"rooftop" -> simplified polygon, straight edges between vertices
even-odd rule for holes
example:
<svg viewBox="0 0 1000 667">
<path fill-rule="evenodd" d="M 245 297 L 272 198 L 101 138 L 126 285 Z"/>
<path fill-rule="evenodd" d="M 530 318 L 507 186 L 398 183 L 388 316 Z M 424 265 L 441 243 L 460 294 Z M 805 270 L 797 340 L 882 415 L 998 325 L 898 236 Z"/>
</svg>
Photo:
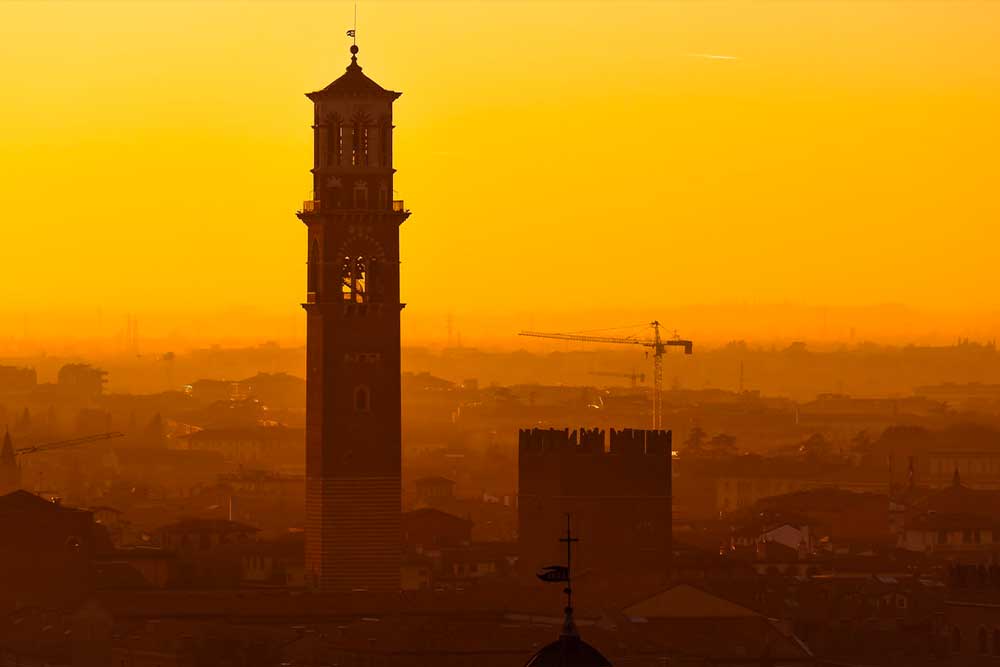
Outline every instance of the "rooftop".
<svg viewBox="0 0 1000 667">
<path fill-rule="evenodd" d="M 375 97 L 384 97 L 395 99 L 399 97 L 401 93 L 385 89 L 363 73 L 362 68 L 357 62 L 358 46 L 351 46 L 351 62 L 346 69 L 345 73 L 321 90 L 306 94 L 313 101 L 328 97 L 362 96 Z"/>
</svg>

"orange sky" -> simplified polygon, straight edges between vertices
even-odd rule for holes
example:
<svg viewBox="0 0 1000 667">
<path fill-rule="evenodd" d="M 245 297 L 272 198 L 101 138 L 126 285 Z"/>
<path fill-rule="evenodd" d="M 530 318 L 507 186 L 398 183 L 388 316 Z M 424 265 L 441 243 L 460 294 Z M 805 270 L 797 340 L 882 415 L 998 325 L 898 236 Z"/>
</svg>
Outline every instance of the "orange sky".
<svg viewBox="0 0 1000 667">
<path fill-rule="evenodd" d="M 467 342 L 504 342 L 520 327 L 572 330 L 661 318 L 694 339 L 840 337 L 996 336 L 1000 141 L 1000 3 L 892 2 L 377 2 L 362 0 L 359 21 L 360 63 L 377 82 L 405 93 L 396 105 L 397 192 L 414 214 L 402 228 L 406 341 L 443 340 L 448 312 Z M 194 342 L 243 339 L 302 340 L 305 230 L 293 213 L 309 193 L 311 105 L 302 94 L 338 77 L 348 60 L 351 2 L 77 2 L 0 2 L 0 200 L 3 204 L 0 340 L 114 337 L 130 311 L 139 315 L 141 335 Z M 919 314 L 900 319 L 892 311 L 855 309 L 883 303 L 902 304 Z"/>
</svg>

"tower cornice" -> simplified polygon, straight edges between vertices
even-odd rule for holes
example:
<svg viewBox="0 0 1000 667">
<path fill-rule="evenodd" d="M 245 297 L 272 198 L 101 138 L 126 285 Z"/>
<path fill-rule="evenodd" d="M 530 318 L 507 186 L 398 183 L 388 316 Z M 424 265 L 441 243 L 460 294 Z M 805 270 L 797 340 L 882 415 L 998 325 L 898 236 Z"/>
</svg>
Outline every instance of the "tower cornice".
<svg viewBox="0 0 1000 667">
<path fill-rule="evenodd" d="M 304 208 L 296 213 L 297 217 L 307 225 L 328 221 L 335 223 L 354 224 L 366 224 L 395 223 L 398 227 L 411 215 L 409 210 L 392 211 L 384 210 L 358 209 L 336 209 L 327 211 L 317 210 L 309 211 Z"/>
</svg>

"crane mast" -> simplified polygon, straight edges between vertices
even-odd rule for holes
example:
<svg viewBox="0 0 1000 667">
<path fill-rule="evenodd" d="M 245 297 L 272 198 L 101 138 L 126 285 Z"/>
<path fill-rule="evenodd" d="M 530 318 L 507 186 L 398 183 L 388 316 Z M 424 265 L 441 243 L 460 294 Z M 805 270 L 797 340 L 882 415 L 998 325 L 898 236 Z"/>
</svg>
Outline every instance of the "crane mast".
<svg viewBox="0 0 1000 667">
<path fill-rule="evenodd" d="M 652 338 L 638 338 L 633 336 L 621 337 L 599 336 L 584 334 L 554 333 L 531 331 L 521 331 L 518 335 L 525 336 L 570 341 L 636 345 L 651 348 L 654 364 L 653 419 L 653 429 L 662 429 L 663 357 L 667 347 L 679 346 L 684 348 L 684 353 L 690 355 L 693 351 L 693 342 L 677 337 L 663 339 L 660 332 L 661 325 L 657 320 L 649 324 L 653 330 Z"/>
</svg>

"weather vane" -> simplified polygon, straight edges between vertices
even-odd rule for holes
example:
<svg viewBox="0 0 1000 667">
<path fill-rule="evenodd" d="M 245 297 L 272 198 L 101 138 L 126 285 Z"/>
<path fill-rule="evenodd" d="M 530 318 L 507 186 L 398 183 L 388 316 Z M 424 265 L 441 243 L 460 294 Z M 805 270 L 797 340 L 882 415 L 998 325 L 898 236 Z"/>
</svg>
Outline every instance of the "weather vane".
<svg viewBox="0 0 1000 667">
<path fill-rule="evenodd" d="M 573 537 L 571 530 L 571 515 L 566 513 L 566 534 L 559 541 L 566 544 L 566 566 L 556 565 L 545 567 L 536 575 L 540 580 L 550 583 L 565 582 L 564 592 L 567 598 L 563 631 L 563 635 L 577 635 L 573 616 L 571 574 L 572 562 L 572 547 L 574 543 L 579 542 L 578 538 Z"/>
</svg>

